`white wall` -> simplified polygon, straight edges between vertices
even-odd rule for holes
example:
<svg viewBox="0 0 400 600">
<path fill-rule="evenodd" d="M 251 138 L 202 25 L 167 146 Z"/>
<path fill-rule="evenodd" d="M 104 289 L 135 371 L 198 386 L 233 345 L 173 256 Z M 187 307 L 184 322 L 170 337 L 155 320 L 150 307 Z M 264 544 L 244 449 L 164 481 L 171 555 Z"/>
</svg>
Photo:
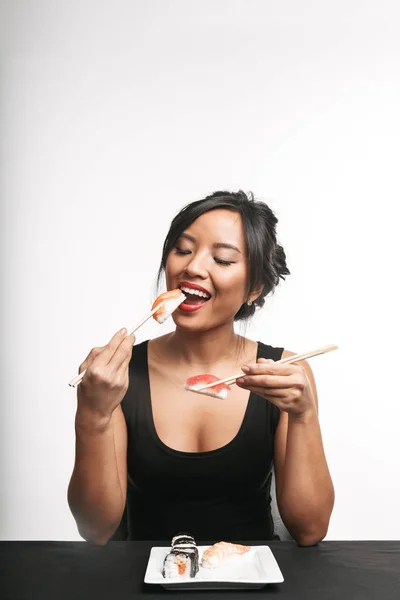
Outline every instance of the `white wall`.
<svg viewBox="0 0 400 600">
<path fill-rule="evenodd" d="M 112 1 L 3 1 L 3 47 L 1 73 L 2 260 L 1 449 L 1 539 L 80 539 L 67 506 L 66 491 L 73 464 L 75 393 L 67 384 L 92 346 L 104 344 L 119 327 L 132 325 L 149 309 L 163 238 L 173 215 L 182 205 L 218 188 L 252 190 L 271 205 L 280 219 L 278 232 L 292 273 L 248 331 L 248 336 L 297 351 L 337 342 L 340 351 L 311 360 L 319 389 L 321 422 L 327 455 L 336 488 L 336 502 L 328 539 L 395 539 L 400 537 L 398 335 L 398 223 L 396 216 L 399 199 L 400 77 L 399 4 L 394 0 L 278 1 L 180 0 Z M 169 330 L 150 323 L 140 331 L 139 341 Z"/>
</svg>

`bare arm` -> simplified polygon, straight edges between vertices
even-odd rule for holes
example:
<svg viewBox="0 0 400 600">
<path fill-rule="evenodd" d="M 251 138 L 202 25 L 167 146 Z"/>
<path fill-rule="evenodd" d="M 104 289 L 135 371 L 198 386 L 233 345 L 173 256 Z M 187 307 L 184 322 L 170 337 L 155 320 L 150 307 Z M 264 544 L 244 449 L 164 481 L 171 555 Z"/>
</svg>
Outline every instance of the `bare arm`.
<svg viewBox="0 0 400 600">
<path fill-rule="evenodd" d="M 318 416 L 318 400 L 316 386 L 311 369 L 305 360 L 300 363 L 304 369 L 310 384 L 314 403 L 310 410 L 299 416 L 282 411 L 275 439 L 275 467 L 277 498 L 278 507 L 286 527 L 300 545 L 314 545 L 323 539 L 327 532 L 334 501 L 334 490 L 325 456 Z M 283 356 L 289 356 L 294 353 L 286 351 Z"/>
<path fill-rule="evenodd" d="M 78 529 L 83 538 L 96 544 L 103 545 L 110 539 L 120 523 L 125 508 L 127 481 L 127 433 L 125 420 L 120 404 L 127 391 L 129 383 L 129 363 L 131 358 L 134 336 L 126 336 L 126 330 L 118 331 L 105 347 L 93 349 L 84 362 L 80 365 L 79 373 L 86 369 L 85 375 L 77 390 L 78 404 L 75 421 L 76 447 L 75 463 L 68 490 L 68 502 L 72 513 L 77 523 Z"/>
<path fill-rule="evenodd" d="M 274 462 L 276 479 L 277 503 L 284 523 L 292 535 L 300 545 L 314 545 L 323 539 L 327 532 L 334 501 L 334 491 L 324 452 L 317 410 L 317 392 L 313 375 L 311 369 L 306 361 L 302 361 L 297 364 L 284 364 L 260 358 L 255 365 L 247 365 L 241 368 L 246 374 L 236 384 L 256 393 L 277 406 L 280 410 L 280 419 L 275 438 L 275 453 Z M 295 354 L 285 350 L 283 357 Z"/>
<path fill-rule="evenodd" d="M 115 409 L 111 420 L 107 424 L 94 420 L 92 416 L 83 414 L 78 409 L 75 422 L 76 444 L 75 464 L 68 490 L 68 502 L 72 513 L 76 521 L 80 535 L 86 540 L 101 545 L 106 543 L 117 529 L 122 517 L 126 501 L 127 473 L 126 458 L 127 440 L 126 425 L 122 410 L 120 406 Z"/>
</svg>

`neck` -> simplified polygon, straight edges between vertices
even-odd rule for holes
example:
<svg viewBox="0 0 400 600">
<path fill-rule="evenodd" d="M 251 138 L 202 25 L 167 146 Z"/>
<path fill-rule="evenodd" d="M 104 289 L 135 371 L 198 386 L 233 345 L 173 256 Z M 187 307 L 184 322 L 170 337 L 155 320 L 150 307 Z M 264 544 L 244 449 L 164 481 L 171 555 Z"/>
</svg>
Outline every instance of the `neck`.
<svg viewBox="0 0 400 600">
<path fill-rule="evenodd" d="M 185 363 L 204 367 L 213 365 L 238 353 L 240 336 L 235 333 L 232 322 L 214 329 L 202 332 L 196 331 L 192 332 L 184 329 L 178 328 L 169 336 L 168 343 L 169 350 L 178 358 L 180 363 Z"/>
</svg>

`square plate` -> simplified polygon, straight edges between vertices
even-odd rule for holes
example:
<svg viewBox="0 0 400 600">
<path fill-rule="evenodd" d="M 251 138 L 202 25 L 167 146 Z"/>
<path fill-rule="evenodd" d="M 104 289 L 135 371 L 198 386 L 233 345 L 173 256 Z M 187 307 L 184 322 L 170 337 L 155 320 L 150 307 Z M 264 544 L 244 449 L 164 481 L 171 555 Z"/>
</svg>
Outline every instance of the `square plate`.
<svg viewBox="0 0 400 600">
<path fill-rule="evenodd" d="M 258 589 L 268 584 L 282 583 L 284 579 L 276 560 L 269 546 L 261 545 L 259 546 L 252 546 L 250 550 L 244 554 L 231 557 L 227 564 L 216 569 L 208 569 L 200 566 L 197 575 L 193 578 L 164 578 L 162 574 L 163 562 L 171 547 L 152 547 L 144 579 L 145 584 L 160 584 L 166 589 L 174 590 L 183 589 L 243 589 L 248 588 Z M 199 564 L 203 553 L 209 546 L 198 546 L 199 556 Z"/>
</svg>

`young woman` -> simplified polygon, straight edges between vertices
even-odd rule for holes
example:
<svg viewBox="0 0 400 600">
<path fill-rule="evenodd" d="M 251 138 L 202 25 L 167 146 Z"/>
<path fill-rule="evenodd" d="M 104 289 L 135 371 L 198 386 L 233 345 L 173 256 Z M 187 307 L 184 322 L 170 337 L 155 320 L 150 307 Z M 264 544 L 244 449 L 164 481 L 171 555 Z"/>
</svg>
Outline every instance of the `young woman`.
<svg viewBox="0 0 400 600">
<path fill-rule="evenodd" d="M 278 359 L 295 353 L 236 335 L 233 321 L 248 319 L 289 272 L 284 251 L 276 239 L 277 218 L 267 205 L 240 193 L 218 192 L 185 207 L 173 220 L 164 245 L 159 277 L 165 272 L 167 289 L 181 288 L 188 297 L 172 316 L 176 326 L 174 332 L 134 346 L 134 336 L 126 336 L 126 330 L 118 331 L 105 347 L 93 349 L 78 370 L 88 369 L 78 389 L 78 404 L 76 416 L 76 458 L 68 492 L 69 504 L 83 538 L 97 544 L 105 544 L 114 534 L 124 517 L 128 539 L 168 540 L 179 531 L 187 531 L 200 540 L 225 541 L 267 540 L 275 537 L 270 507 L 271 468 L 275 470 L 277 503 L 284 523 L 299 545 L 315 545 L 326 535 L 334 501 L 334 491 L 324 453 L 318 417 L 317 391 L 311 369 L 306 360 L 296 364 L 274 364 Z M 183 384 L 188 377 L 202 373 L 211 373 L 223 378 L 241 370 L 244 376 L 231 387 L 226 401 L 184 391 Z"/>
</svg>

